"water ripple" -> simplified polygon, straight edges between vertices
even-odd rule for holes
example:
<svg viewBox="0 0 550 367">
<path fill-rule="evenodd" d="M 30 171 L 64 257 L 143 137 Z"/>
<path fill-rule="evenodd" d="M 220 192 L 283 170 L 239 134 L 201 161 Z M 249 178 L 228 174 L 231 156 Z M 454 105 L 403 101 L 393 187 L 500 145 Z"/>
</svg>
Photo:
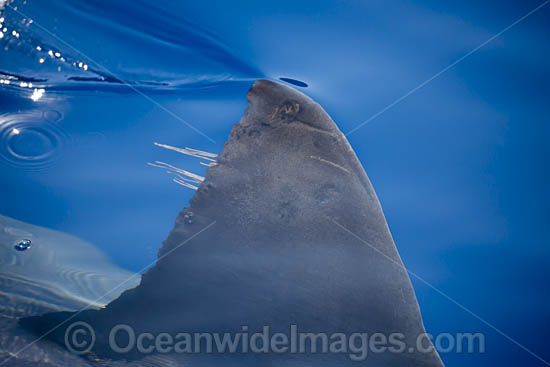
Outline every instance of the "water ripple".
<svg viewBox="0 0 550 367">
<path fill-rule="evenodd" d="M 57 111 L 48 111 L 44 113 L 33 112 L 20 114 L 8 114 L 0 116 L 0 158 L 7 163 L 17 167 L 34 170 L 41 169 L 49 166 L 60 156 L 64 146 L 68 141 L 68 136 L 55 121 L 61 119 L 62 115 Z"/>
<path fill-rule="evenodd" d="M 153 3 L 122 0 L 112 4 L 106 13 L 102 2 L 93 0 L 69 2 L 54 0 L 46 3 L 15 1 L 0 13 L 0 53 L 4 54 L 0 59 L 0 78 L 21 84 L 32 82 L 37 87 L 52 90 L 110 90 L 129 87 L 153 91 L 176 91 L 181 89 L 200 88 L 227 82 L 256 79 L 263 75 L 255 66 L 245 61 L 216 35 L 186 19 L 183 14 L 169 11 Z M 74 39 L 75 34 L 84 39 L 101 39 L 100 43 L 83 44 Z M 51 23 L 54 18 L 69 19 L 73 20 L 58 26 Z"/>
</svg>

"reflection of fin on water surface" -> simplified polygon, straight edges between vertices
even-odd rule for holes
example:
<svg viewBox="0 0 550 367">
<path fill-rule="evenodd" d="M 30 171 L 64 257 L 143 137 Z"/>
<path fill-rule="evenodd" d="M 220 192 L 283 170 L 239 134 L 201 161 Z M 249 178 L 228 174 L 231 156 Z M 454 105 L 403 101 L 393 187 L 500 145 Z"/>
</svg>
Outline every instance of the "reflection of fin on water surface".
<svg viewBox="0 0 550 367">
<path fill-rule="evenodd" d="M 116 366 L 124 359 L 134 360 L 137 366 L 146 364 L 136 349 L 127 354 L 116 354 L 108 345 L 110 331 L 117 324 L 130 325 L 137 333 L 219 332 L 240 332 L 245 324 L 250 332 L 261 331 L 263 326 L 270 326 L 271 333 L 286 332 L 293 323 L 303 332 L 334 333 L 401 334 L 406 346 L 415 346 L 418 336 L 425 332 L 420 312 L 411 283 L 394 244 L 376 195 L 360 163 L 346 139 L 323 109 L 308 97 L 288 87 L 269 81 L 256 81 L 248 94 L 249 107 L 239 124 L 234 126 L 228 142 L 191 200 L 191 206 L 181 212 L 173 229 L 161 248 L 158 261 L 143 277 L 139 286 L 124 293 L 104 309 L 77 314 L 65 312 L 24 319 L 22 325 L 41 334 L 67 319 L 72 319 L 47 336 L 62 345 L 67 328 L 75 321 L 86 322 L 95 329 L 96 341 L 92 351 L 94 356 L 114 358 Z M 163 355 L 177 365 L 202 366 L 343 366 L 347 365 L 435 367 L 443 366 L 437 353 L 432 350 L 426 353 L 416 351 L 401 353 L 386 352 L 370 354 L 366 362 L 352 362 L 347 355 L 334 353 L 276 354 L 237 353 L 221 357 L 215 353 Z"/>
<path fill-rule="evenodd" d="M 77 310 L 85 307 L 98 308 L 103 306 L 119 296 L 121 292 L 138 284 L 141 278 L 112 264 L 101 251 L 89 243 L 65 233 L 33 225 L 0 215 L 0 316 L 14 317 L 41 314 L 47 312 Z M 21 243 L 30 245 L 26 249 Z"/>
</svg>

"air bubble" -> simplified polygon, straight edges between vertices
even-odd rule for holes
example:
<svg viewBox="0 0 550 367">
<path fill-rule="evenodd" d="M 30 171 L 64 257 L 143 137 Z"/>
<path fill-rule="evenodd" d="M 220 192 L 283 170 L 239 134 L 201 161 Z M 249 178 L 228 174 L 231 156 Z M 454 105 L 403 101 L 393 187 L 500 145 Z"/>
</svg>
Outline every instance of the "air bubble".
<svg viewBox="0 0 550 367">
<path fill-rule="evenodd" d="M 21 239 L 23 240 L 19 240 L 14 246 L 14 248 L 18 251 L 24 251 L 30 248 L 31 246 L 31 240 L 27 239 Z"/>
</svg>

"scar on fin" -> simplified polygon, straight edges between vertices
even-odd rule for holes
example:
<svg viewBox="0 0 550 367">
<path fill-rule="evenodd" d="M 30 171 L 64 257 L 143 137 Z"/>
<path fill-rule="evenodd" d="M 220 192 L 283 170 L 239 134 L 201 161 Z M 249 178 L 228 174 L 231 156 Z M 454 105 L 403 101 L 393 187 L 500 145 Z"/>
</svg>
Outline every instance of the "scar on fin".
<svg viewBox="0 0 550 367">
<path fill-rule="evenodd" d="M 297 115 L 300 110 L 300 104 L 294 101 L 290 100 L 285 102 L 281 105 L 275 107 L 273 111 L 270 115 L 270 122 L 278 119 L 282 121 L 288 121 L 292 119 Z"/>
<path fill-rule="evenodd" d="M 335 163 L 324 159 L 320 157 L 314 156 L 310 156 L 311 159 L 314 159 L 324 163 L 326 163 L 332 166 L 344 171 L 349 174 L 350 172 L 349 170 Z"/>
</svg>

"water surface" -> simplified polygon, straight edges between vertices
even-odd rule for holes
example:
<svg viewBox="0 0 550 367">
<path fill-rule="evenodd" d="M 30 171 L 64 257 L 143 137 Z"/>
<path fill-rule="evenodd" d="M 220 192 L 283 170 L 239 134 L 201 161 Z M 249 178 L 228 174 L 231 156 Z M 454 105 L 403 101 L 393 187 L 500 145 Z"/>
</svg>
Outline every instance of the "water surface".
<svg viewBox="0 0 550 367">
<path fill-rule="evenodd" d="M 537 2 L 510 3 L 504 2 L 445 4 L 429 1 L 387 3 L 283 1 L 270 5 L 244 1 L 225 3 L 118 1 L 107 6 L 101 1 L 14 1 L 1 13 L 3 34 L 0 40 L 0 215 L 74 235 L 97 246 L 123 268 L 138 272 L 153 261 L 178 212 L 187 204 L 194 191 L 172 182 L 173 176 L 146 163 L 161 161 L 203 176 L 206 169 L 198 160 L 160 147 L 154 142 L 219 153 L 233 123 L 237 123 L 246 106 L 245 93 L 255 78 L 284 79 L 321 103 L 346 133 L 365 121 L 369 122 L 348 136 L 376 189 L 404 263 L 412 271 L 541 358 L 549 360 L 546 335 L 550 327 L 548 279 L 548 173 L 546 168 L 548 131 L 548 6 L 533 14 L 421 88 L 414 89 L 537 6 Z M 485 332 L 488 353 L 472 355 L 451 353 L 441 355 L 447 365 L 491 366 L 500 364 L 543 365 L 541 361 L 413 277 L 426 328 L 432 333 Z M 412 90 L 409 97 L 394 102 Z"/>
</svg>

